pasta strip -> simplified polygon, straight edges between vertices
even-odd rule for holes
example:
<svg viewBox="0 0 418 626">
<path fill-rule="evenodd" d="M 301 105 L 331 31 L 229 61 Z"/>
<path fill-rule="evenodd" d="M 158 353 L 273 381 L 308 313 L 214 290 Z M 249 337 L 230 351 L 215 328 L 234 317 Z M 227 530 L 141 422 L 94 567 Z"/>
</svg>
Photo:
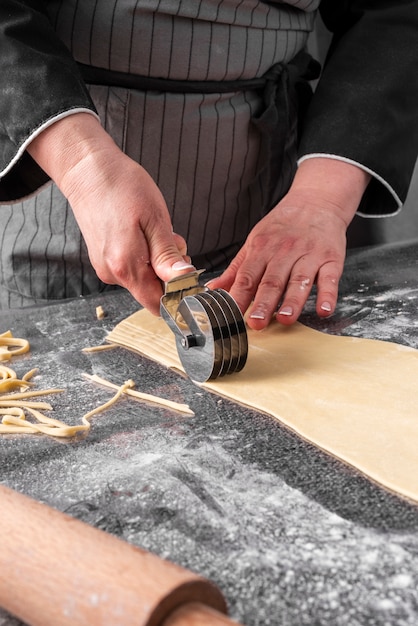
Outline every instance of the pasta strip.
<svg viewBox="0 0 418 626">
<path fill-rule="evenodd" d="M 59 427 L 57 428 L 65 427 L 68 425 L 59 420 L 52 418 L 49 417 L 40 412 L 35 409 L 27 407 L 28 412 L 32 414 L 40 423 L 43 423 L 52 426 Z M 25 419 L 24 417 L 21 419 Z"/>
<path fill-rule="evenodd" d="M 23 409 L 18 407 L 10 407 L 6 408 L 0 408 L 0 415 L 14 415 L 20 417 L 24 419 L 25 414 L 24 413 Z"/>
<path fill-rule="evenodd" d="M 3 421 L 0 424 L 0 433 L 2 432 L 7 434 L 20 433 L 25 432 L 29 434 L 33 432 L 33 429 L 27 427 L 23 430 L 21 426 L 13 428 L 12 426 L 4 424 Z M 15 416 L 19 417 L 23 419 L 26 417 L 22 408 L 15 408 L 11 407 L 9 408 L 0 409 L 0 414 L 7 416 L 3 420 L 10 416 Z"/>
<path fill-rule="evenodd" d="M 8 332 L 11 334 L 3 333 L 0 337 L 0 347 L 14 348 L 10 352 L 12 356 L 19 355 L 28 352 L 30 348 L 29 341 L 27 340 L 13 337 L 9 330 Z"/>
<path fill-rule="evenodd" d="M 9 379 L 13 379 L 17 378 L 16 372 L 12 369 L 3 365 L 0 365 L 0 379 L 3 380 Z"/>
<path fill-rule="evenodd" d="M 1 396 L 1 401 L 18 400 L 40 396 L 52 394 L 57 393 L 62 393 L 65 389 L 55 388 L 51 389 L 20 392 L 18 393 Z"/>
<path fill-rule="evenodd" d="M 138 399 L 156 404 L 190 415 L 194 415 L 194 413 L 187 404 L 182 404 L 149 394 L 140 392 L 127 387 L 125 393 L 130 396 Z M 96 375 L 82 374 L 87 378 L 104 386 L 111 388 L 117 389 L 118 386 Z"/>
<path fill-rule="evenodd" d="M 40 423 L 28 422 L 24 419 L 12 416 L 5 416 L 2 421 L 3 424 L 7 426 L 18 426 L 19 430 L 13 432 L 24 432 L 29 434 L 39 432 L 56 437 L 69 437 L 73 436 L 80 431 L 88 430 L 88 427 L 83 425 L 75 426 L 68 426 L 63 423 L 61 427 L 50 426 Z"/>
<path fill-rule="evenodd" d="M 108 344 L 103 344 L 95 346 L 87 347 L 83 348 L 82 351 L 83 352 L 89 353 L 106 350 L 113 349 L 117 347 L 120 347 L 115 344 L 110 343 Z"/>
<path fill-rule="evenodd" d="M 10 330 L 0 334 L 0 361 L 4 361 L 9 360 L 15 355 L 22 354 L 29 351 L 30 346 L 28 341 L 24 339 L 15 338 Z"/>
<path fill-rule="evenodd" d="M 26 402 L 22 400 L 2 399 L 0 402 L 0 407 L 14 407 L 31 408 L 48 410 L 52 410 L 52 406 L 48 403 L 44 402 Z"/>
<path fill-rule="evenodd" d="M 117 392 L 110 400 L 87 413 L 82 418 L 83 423 L 90 425 L 89 421 L 91 417 L 100 412 L 104 410 L 116 402 L 117 399 L 126 391 L 135 384 L 132 380 L 129 380 L 119 387 L 116 386 Z"/>
<path fill-rule="evenodd" d="M 15 388 L 28 387 L 33 385 L 33 383 L 28 382 L 22 379 L 12 378 L 10 379 L 6 379 L 0 382 L 0 393 L 6 392 L 11 390 Z"/>
<path fill-rule="evenodd" d="M 20 426 L 13 426 L 9 424 L 5 424 L 1 423 L 0 426 L 0 433 L 5 434 L 34 434 L 35 430 L 32 428 L 25 426 L 26 427 Z"/>
<path fill-rule="evenodd" d="M 0 361 L 3 361 L 10 360 L 12 356 L 12 354 L 7 348 L 1 347 L 0 348 Z"/>
<path fill-rule="evenodd" d="M 22 380 L 26 382 L 27 381 L 35 375 L 38 371 L 38 369 L 36 368 L 32 368 L 34 369 L 30 370 L 22 376 Z"/>
</svg>

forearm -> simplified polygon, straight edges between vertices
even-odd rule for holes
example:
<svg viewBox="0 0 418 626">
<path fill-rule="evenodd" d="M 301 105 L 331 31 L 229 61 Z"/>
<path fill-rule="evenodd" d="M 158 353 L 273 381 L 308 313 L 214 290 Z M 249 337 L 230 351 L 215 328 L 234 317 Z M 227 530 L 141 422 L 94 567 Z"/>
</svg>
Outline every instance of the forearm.
<svg viewBox="0 0 418 626">
<path fill-rule="evenodd" d="M 300 147 L 300 156 L 319 153 L 337 156 L 359 163 L 373 173 L 373 179 L 363 199 L 361 212 L 378 215 L 396 212 L 406 195 L 418 152 L 418 118 L 417 114 L 418 84 L 416 73 L 418 58 L 417 34 L 418 30 L 418 3 L 414 0 L 395 0 L 383 3 L 379 0 L 344 0 L 322 0 L 321 9 L 326 26 L 334 32 L 331 51 L 309 109 Z"/>
</svg>

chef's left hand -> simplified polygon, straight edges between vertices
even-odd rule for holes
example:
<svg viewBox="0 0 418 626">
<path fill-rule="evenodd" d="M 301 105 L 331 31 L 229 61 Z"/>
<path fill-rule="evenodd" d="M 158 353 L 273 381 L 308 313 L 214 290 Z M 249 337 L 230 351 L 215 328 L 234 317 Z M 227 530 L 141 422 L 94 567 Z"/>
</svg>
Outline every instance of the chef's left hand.
<svg viewBox="0 0 418 626">
<path fill-rule="evenodd" d="M 338 294 L 338 284 L 343 270 L 346 247 L 346 229 L 354 216 L 371 176 L 355 165 L 329 158 L 311 158 L 301 163 L 289 193 L 253 229 L 244 245 L 223 274 L 209 283 L 210 288 L 222 288 L 228 290 L 237 302 L 243 313 L 248 310 L 247 321 L 249 328 L 261 330 L 269 324 L 273 316 L 283 324 L 292 324 L 298 319 L 315 282 L 317 288 L 316 309 L 318 316 L 327 317 L 335 311 Z"/>
</svg>

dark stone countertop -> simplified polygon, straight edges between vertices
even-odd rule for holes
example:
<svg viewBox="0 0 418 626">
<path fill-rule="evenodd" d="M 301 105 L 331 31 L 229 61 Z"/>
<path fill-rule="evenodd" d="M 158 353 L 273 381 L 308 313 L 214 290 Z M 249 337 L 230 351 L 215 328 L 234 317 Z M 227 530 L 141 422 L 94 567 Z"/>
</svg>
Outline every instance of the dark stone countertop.
<svg viewBox="0 0 418 626">
<path fill-rule="evenodd" d="M 195 571 L 217 583 L 228 601 L 230 616 L 246 626 L 415 626 L 418 622 L 418 507 L 380 488 L 360 474 L 306 442 L 269 417 L 220 398 L 196 386 L 192 382 L 132 352 L 120 348 L 89 354 L 81 352 L 82 347 L 100 344 L 114 325 L 138 308 L 130 295 L 123 291 L 41 307 L 1 312 L 1 331 L 11 329 L 15 335 L 30 339 L 31 353 L 13 360 L 12 365 L 19 374 L 38 366 L 37 387 L 64 386 L 66 393 L 51 397 L 55 416 L 69 423 L 79 423 L 81 415 L 110 397 L 107 391 L 83 378 L 83 372 L 94 373 L 119 383 L 133 377 L 139 390 L 189 403 L 196 413 L 193 418 L 126 398 L 93 419 L 89 437 L 76 441 L 60 441 L 44 436 L 4 436 L 0 438 L 0 481 L 8 486 Z M 347 259 L 338 312 L 327 321 L 319 321 L 314 314 L 312 298 L 301 321 L 323 331 L 395 341 L 418 348 L 418 242 L 354 250 Z M 0 610 L 0 626 L 17 626 L 20 622 Z M 107 316 L 99 322 L 94 309 L 101 303 Z"/>
</svg>

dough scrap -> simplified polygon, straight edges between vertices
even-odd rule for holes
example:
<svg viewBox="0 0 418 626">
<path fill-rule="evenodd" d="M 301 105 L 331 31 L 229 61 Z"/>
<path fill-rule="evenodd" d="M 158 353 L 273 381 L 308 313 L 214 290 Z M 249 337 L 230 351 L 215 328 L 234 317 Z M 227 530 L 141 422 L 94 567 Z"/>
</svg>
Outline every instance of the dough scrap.
<svg viewBox="0 0 418 626">
<path fill-rule="evenodd" d="M 100 320 L 104 319 L 105 315 L 105 312 L 102 306 L 100 305 L 96 307 L 96 316 L 98 320 Z"/>
<path fill-rule="evenodd" d="M 248 330 L 249 352 L 247 364 L 240 373 L 200 384 L 215 393 L 272 416 L 304 438 L 339 459 L 354 467 L 379 484 L 411 500 L 418 501 L 418 350 L 385 341 L 329 335 L 309 328 L 299 323 L 289 327 L 274 323 L 262 332 Z M 108 334 L 108 340 L 139 352 L 170 368 L 183 371 L 178 357 L 173 334 L 163 320 L 142 309 L 122 321 Z"/>
</svg>

